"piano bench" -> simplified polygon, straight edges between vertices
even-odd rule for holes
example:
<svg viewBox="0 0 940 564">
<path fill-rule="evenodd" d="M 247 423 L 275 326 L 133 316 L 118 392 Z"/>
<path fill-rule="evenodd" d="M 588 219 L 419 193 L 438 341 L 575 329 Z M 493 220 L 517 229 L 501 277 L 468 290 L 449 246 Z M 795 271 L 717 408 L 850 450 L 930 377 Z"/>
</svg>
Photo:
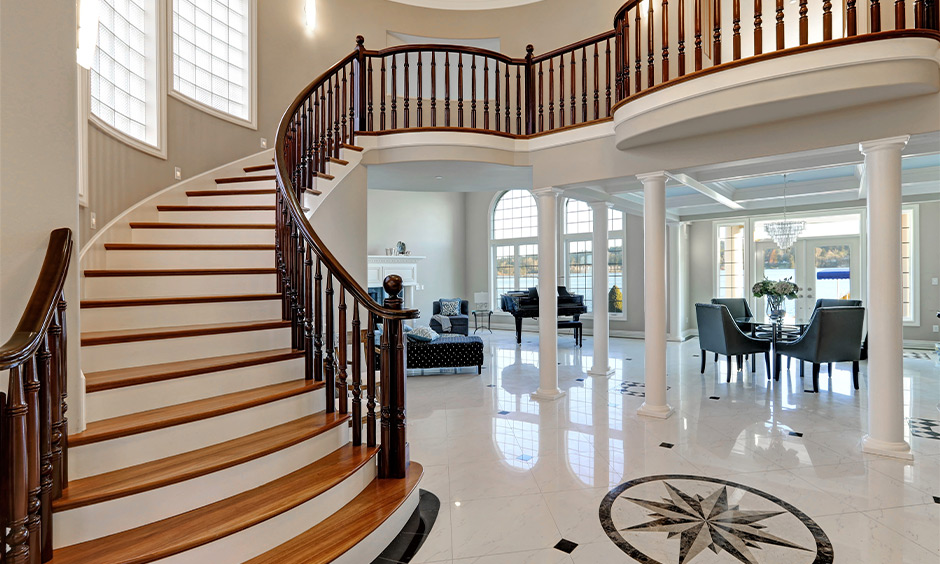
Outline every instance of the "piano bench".
<svg viewBox="0 0 940 564">
<path fill-rule="evenodd" d="M 574 334 L 575 342 L 578 347 L 582 347 L 583 343 L 583 326 L 582 322 L 573 320 L 569 321 L 563 320 L 559 320 L 557 324 L 557 329 L 566 329 L 570 328 L 574 330 Z"/>
</svg>

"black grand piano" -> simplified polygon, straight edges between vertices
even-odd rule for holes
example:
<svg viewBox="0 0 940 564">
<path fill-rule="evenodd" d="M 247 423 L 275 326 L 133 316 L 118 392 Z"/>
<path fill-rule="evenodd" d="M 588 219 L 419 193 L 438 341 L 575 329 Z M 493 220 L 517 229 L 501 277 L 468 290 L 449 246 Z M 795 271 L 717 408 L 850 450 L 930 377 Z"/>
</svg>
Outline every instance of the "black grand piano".
<svg viewBox="0 0 940 564">
<path fill-rule="evenodd" d="M 501 295 L 501 307 L 503 311 L 510 313 L 515 317 L 515 323 L 517 344 L 521 343 L 522 319 L 527 318 L 537 318 L 539 314 L 539 298 L 537 288 L 532 287 L 527 291 L 509 292 Z M 557 313 L 558 317 L 572 316 L 575 321 L 579 320 L 580 315 L 586 313 L 586 307 L 584 303 L 584 296 L 569 293 L 565 286 L 558 286 L 558 306 Z"/>
</svg>

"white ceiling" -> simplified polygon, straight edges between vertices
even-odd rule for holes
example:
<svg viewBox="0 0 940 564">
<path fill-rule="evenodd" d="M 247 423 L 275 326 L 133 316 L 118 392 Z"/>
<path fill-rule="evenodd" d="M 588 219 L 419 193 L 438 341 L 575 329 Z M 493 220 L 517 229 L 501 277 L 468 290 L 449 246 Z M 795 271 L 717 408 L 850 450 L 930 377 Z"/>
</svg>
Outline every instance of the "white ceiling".
<svg viewBox="0 0 940 564">
<path fill-rule="evenodd" d="M 511 7 L 534 3 L 542 0 L 390 0 L 398 3 L 427 8 L 454 10 L 487 10 Z"/>
<path fill-rule="evenodd" d="M 368 165 L 368 190 L 430 191 L 471 192 L 495 191 L 519 188 L 529 189 L 533 186 L 532 171 L 530 167 L 519 167 L 487 163 L 456 161 L 421 161 L 417 162 Z"/>
</svg>

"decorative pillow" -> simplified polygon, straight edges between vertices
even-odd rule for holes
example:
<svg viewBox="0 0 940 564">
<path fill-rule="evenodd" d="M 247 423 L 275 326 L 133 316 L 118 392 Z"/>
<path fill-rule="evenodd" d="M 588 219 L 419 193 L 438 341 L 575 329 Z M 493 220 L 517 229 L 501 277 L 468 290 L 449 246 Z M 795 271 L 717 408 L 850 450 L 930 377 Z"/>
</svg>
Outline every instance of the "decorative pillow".
<svg viewBox="0 0 940 564">
<path fill-rule="evenodd" d="M 439 338 L 440 336 L 438 333 L 426 326 L 416 328 L 412 331 L 406 334 L 408 339 L 417 342 L 430 342 Z"/>
<path fill-rule="evenodd" d="M 461 299 L 440 299 L 441 309 L 441 315 L 450 317 L 460 315 L 460 311 Z"/>
</svg>

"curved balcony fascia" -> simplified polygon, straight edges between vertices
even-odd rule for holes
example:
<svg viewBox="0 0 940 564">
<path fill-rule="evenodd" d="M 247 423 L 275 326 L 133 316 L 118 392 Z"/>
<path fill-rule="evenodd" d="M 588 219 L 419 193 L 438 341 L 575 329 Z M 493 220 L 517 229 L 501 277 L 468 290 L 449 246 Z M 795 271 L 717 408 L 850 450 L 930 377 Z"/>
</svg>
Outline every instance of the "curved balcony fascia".
<svg viewBox="0 0 940 564">
<path fill-rule="evenodd" d="M 614 109 L 614 126 L 617 148 L 621 150 L 725 131 L 755 126 L 842 109 L 940 92 L 940 33 L 922 30 L 899 30 L 840 39 L 769 53 L 709 68 L 662 84 L 621 101 Z"/>
</svg>

